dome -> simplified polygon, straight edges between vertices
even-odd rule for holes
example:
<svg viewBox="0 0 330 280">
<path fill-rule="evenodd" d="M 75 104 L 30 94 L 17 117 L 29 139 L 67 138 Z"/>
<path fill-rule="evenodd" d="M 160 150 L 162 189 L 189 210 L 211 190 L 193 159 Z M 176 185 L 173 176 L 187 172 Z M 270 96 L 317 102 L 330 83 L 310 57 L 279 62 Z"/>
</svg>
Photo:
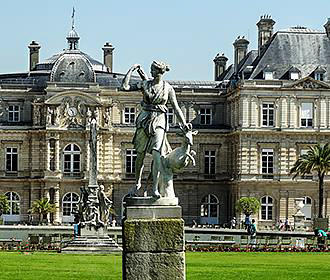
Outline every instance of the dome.
<svg viewBox="0 0 330 280">
<path fill-rule="evenodd" d="M 54 64 L 52 68 L 51 74 L 50 81 L 55 82 L 80 83 L 95 82 L 95 74 L 93 66 L 88 57 L 79 51 L 67 51 L 61 54 Z"/>
<path fill-rule="evenodd" d="M 78 34 L 74 28 L 72 28 L 67 35 L 66 39 L 67 38 L 68 39 L 78 39 L 80 38 Z"/>
</svg>

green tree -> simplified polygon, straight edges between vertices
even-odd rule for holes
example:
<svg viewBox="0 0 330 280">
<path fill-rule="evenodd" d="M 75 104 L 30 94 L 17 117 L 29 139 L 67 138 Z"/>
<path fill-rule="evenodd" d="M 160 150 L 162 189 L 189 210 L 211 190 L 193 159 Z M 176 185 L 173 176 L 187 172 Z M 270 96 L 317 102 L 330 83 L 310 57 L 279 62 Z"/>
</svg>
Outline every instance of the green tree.
<svg viewBox="0 0 330 280">
<path fill-rule="evenodd" d="M 330 166 L 330 147 L 328 142 L 327 144 L 323 145 L 318 144 L 314 146 L 309 146 L 307 153 L 300 156 L 293 166 L 290 171 L 290 175 L 294 174 L 293 179 L 297 176 L 300 175 L 304 176 L 306 174 L 317 173 L 318 177 L 319 189 L 319 209 L 318 218 L 323 218 L 323 207 L 324 185 L 324 179 L 325 175 L 329 172 Z"/>
<path fill-rule="evenodd" d="M 6 195 L 0 195 L 0 216 L 2 216 L 2 214 L 8 212 L 10 209 L 9 203 Z"/>
<path fill-rule="evenodd" d="M 243 213 L 247 216 L 257 213 L 260 208 L 260 204 L 259 200 L 253 197 L 242 197 L 244 198 L 240 198 L 236 203 L 236 209 L 239 213 Z"/>
<path fill-rule="evenodd" d="M 47 215 L 50 213 L 54 213 L 56 211 L 56 207 L 55 204 L 50 203 L 48 199 L 49 198 L 42 198 L 38 200 L 35 200 L 32 204 L 32 208 L 28 211 L 35 214 L 39 214 L 40 220 L 41 222 L 47 219 Z"/>
</svg>

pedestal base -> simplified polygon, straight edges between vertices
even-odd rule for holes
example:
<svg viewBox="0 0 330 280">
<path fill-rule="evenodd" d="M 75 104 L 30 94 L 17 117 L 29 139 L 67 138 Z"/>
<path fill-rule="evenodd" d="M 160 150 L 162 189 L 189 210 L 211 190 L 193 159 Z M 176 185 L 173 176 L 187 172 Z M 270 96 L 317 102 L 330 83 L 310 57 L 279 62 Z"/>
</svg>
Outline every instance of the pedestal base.
<svg viewBox="0 0 330 280">
<path fill-rule="evenodd" d="M 303 213 L 302 215 L 296 214 L 297 215 L 293 215 L 294 219 L 294 231 L 305 231 L 305 216 Z"/>
<path fill-rule="evenodd" d="M 107 235 L 103 228 L 96 231 L 94 230 L 89 230 L 85 228 L 81 230 L 81 235 L 68 243 L 67 246 L 62 249 L 61 253 L 74 254 L 106 254 L 122 252 L 122 248 L 120 248 L 118 244 Z"/>
<path fill-rule="evenodd" d="M 161 205 L 147 205 L 143 202 L 133 199 L 126 201 L 126 218 L 123 222 L 123 280 L 161 280 L 176 279 L 185 280 L 185 274 L 184 234 L 184 222 L 181 217 L 181 207 L 176 205 L 163 205 L 167 203 L 158 203 Z"/>
</svg>

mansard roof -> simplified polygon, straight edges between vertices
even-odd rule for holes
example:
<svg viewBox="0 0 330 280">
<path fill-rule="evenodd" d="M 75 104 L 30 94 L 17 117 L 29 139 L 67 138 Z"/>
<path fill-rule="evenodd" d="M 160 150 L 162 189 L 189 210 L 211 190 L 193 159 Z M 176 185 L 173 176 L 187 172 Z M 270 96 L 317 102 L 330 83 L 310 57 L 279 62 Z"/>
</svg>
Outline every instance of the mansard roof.
<svg viewBox="0 0 330 280">
<path fill-rule="evenodd" d="M 254 69 L 250 79 L 255 79 L 268 64 L 273 70 L 274 79 L 279 79 L 287 72 L 289 68 L 294 67 L 299 69 L 302 77 L 309 76 L 317 67 L 321 67 L 326 70 L 325 77 L 326 80 L 330 80 L 330 40 L 324 32 L 309 29 L 301 27 L 286 29 L 275 33 L 263 52 L 253 63 Z"/>
</svg>

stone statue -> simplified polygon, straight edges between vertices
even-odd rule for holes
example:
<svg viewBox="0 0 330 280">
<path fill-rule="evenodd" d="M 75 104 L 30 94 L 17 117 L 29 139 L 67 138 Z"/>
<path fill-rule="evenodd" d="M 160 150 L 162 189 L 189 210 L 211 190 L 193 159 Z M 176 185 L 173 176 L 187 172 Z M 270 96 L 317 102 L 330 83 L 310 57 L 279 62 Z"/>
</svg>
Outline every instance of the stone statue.
<svg viewBox="0 0 330 280">
<path fill-rule="evenodd" d="M 169 70 L 169 66 L 162 62 L 153 61 L 151 65 L 151 71 L 152 79 L 149 78 L 140 65 L 136 64 L 131 67 L 124 78 L 122 85 L 123 90 L 130 91 L 134 91 L 138 90 L 142 91 L 143 97 L 141 104 L 141 111 L 136 120 L 136 131 L 133 139 L 134 147 L 137 153 L 136 164 L 136 181 L 131 193 L 132 196 L 136 196 L 138 191 L 141 187 L 141 183 L 144 164 L 144 160 L 146 153 L 150 153 L 153 159 L 152 168 L 152 196 L 157 199 L 161 197 L 159 190 L 160 185 L 164 186 L 164 181 L 165 169 L 170 167 L 165 167 L 165 157 L 172 151 L 167 140 L 166 133 L 169 127 L 167 117 L 167 102 L 170 101 L 181 127 L 186 131 L 192 130 L 191 124 L 187 124 L 184 116 L 178 104 L 175 92 L 172 86 L 167 82 L 163 80 L 163 74 Z M 134 84 L 130 84 L 130 79 L 132 74 L 136 69 L 142 81 Z M 168 196 L 164 191 L 162 196 Z"/>
<path fill-rule="evenodd" d="M 108 128 L 111 126 L 111 107 L 106 107 L 104 110 L 103 116 L 104 122 L 104 126 Z"/>
<path fill-rule="evenodd" d="M 103 185 L 99 186 L 97 182 L 97 122 L 94 114 L 91 119 L 91 123 L 89 124 L 90 134 L 89 144 L 90 150 L 90 159 L 89 182 L 88 187 L 81 187 L 81 197 L 80 197 L 78 213 L 76 213 L 79 218 L 79 223 L 81 227 L 88 227 L 89 229 L 93 228 L 97 231 L 99 228 L 103 228 L 108 225 L 109 219 L 110 209 L 112 202 L 105 194 Z"/>
</svg>

